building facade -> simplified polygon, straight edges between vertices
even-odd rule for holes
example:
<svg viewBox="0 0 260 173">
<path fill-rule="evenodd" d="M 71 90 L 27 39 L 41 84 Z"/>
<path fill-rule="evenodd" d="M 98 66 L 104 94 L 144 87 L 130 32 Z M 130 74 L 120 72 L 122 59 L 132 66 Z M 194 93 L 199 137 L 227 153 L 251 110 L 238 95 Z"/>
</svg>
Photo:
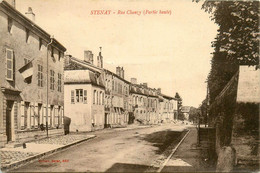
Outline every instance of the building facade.
<svg viewBox="0 0 260 173">
<path fill-rule="evenodd" d="M 105 82 L 106 89 L 105 94 L 105 126 L 108 127 L 123 126 L 128 124 L 129 122 L 129 109 L 130 111 L 129 102 L 129 82 L 124 79 L 124 71 L 122 67 L 117 67 L 116 72 L 117 70 L 117 74 L 105 69 L 103 74 Z"/>
<path fill-rule="evenodd" d="M 88 52 L 85 56 L 85 60 L 83 61 L 70 56 L 65 56 L 64 83 L 64 96 L 65 116 L 71 118 L 70 131 L 91 131 L 104 128 L 104 111 L 105 99 L 104 101 L 105 93 L 105 88 L 103 80 L 101 73 L 101 69 L 94 65 L 88 61 Z"/>
<path fill-rule="evenodd" d="M 63 119 L 63 56 L 66 48 L 55 39 L 33 22 L 35 16 L 30 7 L 28 10 L 27 17 L 19 12 L 12 6 L 5 1 L 0 1 L 0 8 L 0 68 L 4 70 L 0 75 L 0 85 L 1 89 L 0 94 L 0 120 L 0 139 L 1 147 L 11 142 L 21 142 L 42 136 L 46 134 L 46 124 L 48 124 L 49 134 L 62 133 Z"/>
</svg>

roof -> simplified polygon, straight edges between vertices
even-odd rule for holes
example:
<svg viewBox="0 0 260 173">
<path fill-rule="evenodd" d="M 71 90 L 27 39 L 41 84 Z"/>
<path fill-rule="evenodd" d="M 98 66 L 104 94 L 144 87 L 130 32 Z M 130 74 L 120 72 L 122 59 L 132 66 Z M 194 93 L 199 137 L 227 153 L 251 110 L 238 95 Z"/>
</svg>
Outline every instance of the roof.
<svg viewBox="0 0 260 173">
<path fill-rule="evenodd" d="M 101 73 L 102 71 L 102 69 L 94 65 L 89 63 L 89 62 L 84 61 L 71 56 L 66 55 L 69 59 L 69 65 L 66 65 L 64 68 L 64 70 L 75 70 L 82 69 L 89 70 L 95 72 Z"/>
<path fill-rule="evenodd" d="M 78 70 L 68 70 L 64 71 L 64 84 L 90 84 L 104 88 L 105 88 L 104 84 L 101 77 L 100 77 L 93 72 L 88 70 L 80 69 Z"/>
<path fill-rule="evenodd" d="M 27 28 L 36 33 L 36 35 L 41 35 L 41 38 L 47 42 L 50 42 L 51 40 L 51 36 L 44 30 L 40 27 L 34 22 L 29 19 L 24 15 L 17 10 L 11 5 L 7 2 L 3 0 L 0 0 L 0 4 L 3 9 L 5 13 L 9 13 L 7 14 L 12 16 L 9 16 L 18 20 L 21 20 L 24 25 L 26 25 Z M 54 38 L 53 41 L 54 47 L 55 47 L 60 50 L 64 52 L 66 51 L 66 48 L 59 42 Z"/>
<path fill-rule="evenodd" d="M 256 69 L 256 67 L 254 66 L 240 66 L 239 70 L 238 85 L 237 98 L 237 102 L 242 103 L 260 103 L 260 69 Z"/>
<path fill-rule="evenodd" d="M 106 73 L 109 73 L 113 75 L 114 76 L 115 76 L 121 80 L 129 84 L 130 84 L 130 82 L 116 74 L 116 73 L 109 71 L 111 70 L 103 69 Z"/>
</svg>

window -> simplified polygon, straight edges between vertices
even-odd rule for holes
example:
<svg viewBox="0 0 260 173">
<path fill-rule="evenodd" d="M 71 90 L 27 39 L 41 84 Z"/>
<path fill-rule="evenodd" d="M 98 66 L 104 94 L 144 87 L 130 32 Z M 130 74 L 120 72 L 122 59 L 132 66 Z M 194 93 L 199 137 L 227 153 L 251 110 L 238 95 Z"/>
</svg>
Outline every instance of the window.
<svg viewBox="0 0 260 173">
<path fill-rule="evenodd" d="M 80 102 L 79 103 L 83 102 L 83 89 L 76 89 L 76 102 Z"/>
<path fill-rule="evenodd" d="M 29 29 L 26 28 L 26 43 L 28 43 L 29 39 Z"/>
<path fill-rule="evenodd" d="M 38 86 L 43 87 L 43 66 L 38 64 Z"/>
<path fill-rule="evenodd" d="M 58 73 L 58 91 L 61 92 L 61 75 L 62 74 Z"/>
<path fill-rule="evenodd" d="M 96 93 L 96 97 L 97 101 L 96 103 L 98 106 L 99 102 L 99 96 L 97 91 Z"/>
<path fill-rule="evenodd" d="M 94 90 L 93 95 L 93 104 L 95 104 L 95 103 L 96 97 L 95 99 L 96 95 L 96 90 Z"/>
<path fill-rule="evenodd" d="M 60 61 L 62 54 L 59 50 L 58 57 L 59 62 Z"/>
<path fill-rule="evenodd" d="M 73 89 L 72 91 L 71 89 L 71 103 L 74 104 L 75 103 L 74 94 L 75 94 Z"/>
<path fill-rule="evenodd" d="M 43 38 L 39 38 L 39 50 L 41 50 L 42 44 L 43 44 L 42 39 Z"/>
<path fill-rule="evenodd" d="M 104 99 L 104 93 L 102 93 L 102 104 L 103 106 L 105 102 Z"/>
<path fill-rule="evenodd" d="M 87 90 L 84 90 L 84 103 L 87 104 Z"/>
<path fill-rule="evenodd" d="M 54 76 L 55 72 L 52 70 L 50 70 L 50 89 L 53 90 L 54 90 L 54 81 L 55 83 Z"/>
<path fill-rule="evenodd" d="M 13 51 L 9 49 L 6 49 L 6 79 L 9 80 L 13 80 L 13 73 L 14 69 L 13 64 L 13 58 L 14 60 L 13 55 Z"/>
<path fill-rule="evenodd" d="M 31 128 L 34 128 L 35 123 L 35 119 L 34 116 L 35 118 L 34 109 L 35 108 L 32 104 L 30 107 L 30 119 L 31 117 L 30 122 Z"/>
<path fill-rule="evenodd" d="M 8 32 L 11 33 L 11 31 L 13 23 L 13 19 L 9 17 L 8 18 Z"/>
<path fill-rule="evenodd" d="M 99 99 L 99 104 L 102 105 L 103 105 L 102 92 L 100 90 Z"/>
<path fill-rule="evenodd" d="M 54 57 L 54 47 L 51 47 L 51 57 Z"/>
</svg>

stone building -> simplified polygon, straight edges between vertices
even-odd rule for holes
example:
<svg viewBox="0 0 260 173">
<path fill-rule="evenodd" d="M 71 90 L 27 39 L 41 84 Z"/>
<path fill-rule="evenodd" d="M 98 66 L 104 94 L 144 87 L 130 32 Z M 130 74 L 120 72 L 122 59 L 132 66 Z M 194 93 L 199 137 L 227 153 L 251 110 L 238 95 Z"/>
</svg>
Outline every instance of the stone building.
<svg viewBox="0 0 260 173">
<path fill-rule="evenodd" d="M 34 22 L 35 15 L 30 7 L 28 10 L 27 17 L 15 9 L 15 7 L 5 1 L 0 1 L 0 68 L 2 72 L 0 75 L 0 85 L 1 89 L 0 94 L 0 142 L 1 148 L 8 143 L 21 142 L 46 135 L 46 122 L 48 122 L 48 131 L 49 135 L 57 133 L 62 133 L 63 119 L 63 56 L 66 48 L 36 24 Z"/>
<path fill-rule="evenodd" d="M 106 89 L 105 92 L 105 126 L 107 127 L 111 127 L 120 126 L 128 124 L 129 118 L 129 112 L 130 108 L 129 103 L 129 84 L 131 83 L 124 79 L 124 71 L 123 67 L 117 67 L 116 70 L 116 74 L 108 70 L 104 69 L 104 77 Z"/>
<path fill-rule="evenodd" d="M 71 119 L 70 131 L 90 131 L 104 128 L 104 109 L 105 99 L 104 101 L 105 93 L 105 88 L 102 75 L 102 68 L 93 65 L 93 55 L 91 51 L 85 51 L 84 61 L 75 58 L 71 56 L 66 55 L 65 59 L 64 78 L 64 103 L 65 109 L 64 114 Z M 101 51 L 98 55 L 101 56 Z"/>
</svg>

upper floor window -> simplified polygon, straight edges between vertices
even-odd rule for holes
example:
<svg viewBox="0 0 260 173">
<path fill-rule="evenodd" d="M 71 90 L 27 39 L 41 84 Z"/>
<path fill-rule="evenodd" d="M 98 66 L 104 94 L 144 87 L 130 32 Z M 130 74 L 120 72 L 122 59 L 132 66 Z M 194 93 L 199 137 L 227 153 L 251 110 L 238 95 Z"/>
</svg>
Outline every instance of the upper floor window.
<svg viewBox="0 0 260 173">
<path fill-rule="evenodd" d="M 83 102 L 83 89 L 76 89 L 76 102 Z"/>
<path fill-rule="evenodd" d="M 94 90 L 93 93 L 93 104 L 95 104 L 96 96 L 96 90 Z"/>
<path fill-rule="evenodd" d="M 58 56 L 58 60 L 59 62 L 62 56 L 62 54 L 59 50 Z"/>
<path fill-rule="evenodd" d="M 58 73 L 58 91 L 61 92 L 61 75 L 62 74 Z"/>
<path fill-rule="evenodd" d="M 6 79 L 9 80 L 13 80 L 14 67 L 13 65 L 14 59 L 13 54 L 13 50 L 7 49 L 6 50 Z"/>
<path fill-rule="evenodd" d="M 51 47 L 51 57 L 54 57 L 54 47 Z"/>
<path fill-rule="evenodd" d="M 43 66 L 38 64 L 38 86 L 43 87 Z"/>
<path fill-rule="evenodd" d="M 40 51 L 43 43 L 43 42 L 42 38 L 39 38 L 39 49 Z"/>
<path fill-rule="evenodd" d="M 7 24 L 8 28 L 7 28 L 9 33 L 11 33 L 13 23 L 13 19 L 9 17 L 8 18 L 8 26 Z"/>
<path fill-rule="evenodd" d="M 54 78 L 55 72 L 52 70 L 50 70 L 50 89 L 53 90 L 54 90 L 54 85 L 55 79 Z"/>
</svg>

